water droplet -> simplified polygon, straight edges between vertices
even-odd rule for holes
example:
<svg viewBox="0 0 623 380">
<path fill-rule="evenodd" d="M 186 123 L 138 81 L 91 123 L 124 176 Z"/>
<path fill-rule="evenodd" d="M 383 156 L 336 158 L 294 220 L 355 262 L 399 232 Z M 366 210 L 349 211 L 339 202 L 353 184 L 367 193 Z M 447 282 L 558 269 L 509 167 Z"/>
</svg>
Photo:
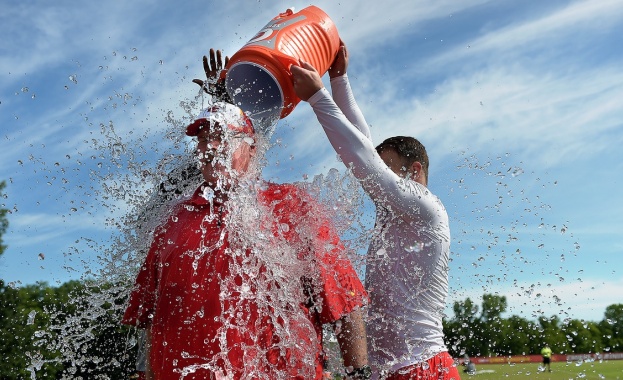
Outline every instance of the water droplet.
<svg viewBox="0 0 623 380">
<path fill-rule="evenodd" d="M 29 312 L 28 316 L 27 325 L 31 325 L 34 324 L 35 317 L 37 312 L 34 310 L 33 310 Z"/>
<path fill-rule="evenodd" d="M 515 177 L 520 175 L 524 173 L 524 170 L 520 168 L 515 168 L 512 172 L 511 174 L 513 178 L 514 177 Z"/>
<path fill-rule="evenodd" d="M 413 242 L 413 244 L 412 244 L 405 249 L 407 252 L 412 253 L 417 253 L 421 252 L 424 246 L 425 245 L 421 242 Z"/>
</svg>

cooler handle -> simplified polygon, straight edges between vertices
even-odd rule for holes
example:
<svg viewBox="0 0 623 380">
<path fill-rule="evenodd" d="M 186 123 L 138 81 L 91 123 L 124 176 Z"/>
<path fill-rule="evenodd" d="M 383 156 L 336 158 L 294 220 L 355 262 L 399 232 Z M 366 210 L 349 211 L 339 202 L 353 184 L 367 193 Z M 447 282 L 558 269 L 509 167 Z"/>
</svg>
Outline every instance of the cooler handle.
<svg viewBox="0 0 623 380">
<path fill-rule="evenodd" d="M 289 8 L 285 11 L 286 12 L 281 13 L 272 20 L 275 20 L 281 18 L 282 18 L 290 16 L 295 13 L 293 7 Z"/>
</svg>

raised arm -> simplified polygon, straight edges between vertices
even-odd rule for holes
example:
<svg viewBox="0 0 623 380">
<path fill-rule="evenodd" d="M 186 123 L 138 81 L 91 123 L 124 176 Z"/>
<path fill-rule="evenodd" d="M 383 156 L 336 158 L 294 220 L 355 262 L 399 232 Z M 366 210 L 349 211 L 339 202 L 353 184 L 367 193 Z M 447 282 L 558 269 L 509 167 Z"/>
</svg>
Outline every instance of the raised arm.
<svg viewBox="0 0 623 380">
<path fill-rule="evenodd" d="M 329 69 L 329 74 L 333 98 L 335 102 L 350 122 L 371 141 L 371 136 L 369 127 L 356 101 L 349 82 L 347 74 L 348 62 L 348 51 L 342 40 L 340 40 L 340 48 L 333 63 Z"/>
<path fill-rule="evenodd" d="M 294 83 L 294 88 L 300 98 L 309 102 L 312 107 L 330 142 L 346 166 L 351 168 L 354 174 L 361 182 L 363 187 L 374 200 L 379 200 L 387 207 L 394 207 L 401 210 L 406 214 L 434 213 L 441 206 L 435 197 L 430 194 L 426 187 L 415 182 L 401 178 L 388 167 L 378 154 L 370 139 L 348 120 L 324 87 L 318 74 L 312 66 L 302 61 L 301 67 L 295 66 L 291 67 Z"/>
</svg>

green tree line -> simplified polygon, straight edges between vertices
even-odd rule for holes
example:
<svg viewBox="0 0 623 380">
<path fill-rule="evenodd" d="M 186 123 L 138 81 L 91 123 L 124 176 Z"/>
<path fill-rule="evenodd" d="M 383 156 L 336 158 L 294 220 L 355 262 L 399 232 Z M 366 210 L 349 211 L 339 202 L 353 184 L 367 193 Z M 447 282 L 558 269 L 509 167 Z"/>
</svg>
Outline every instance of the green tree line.
<svg viewBox="0 0 623 380">
<path fill-rule="evenodd" d="M 10 286 L 0 279 L 0 373 L 0 379 L 126 379 L 133 370 L 136 357 L 136 348 L 129 345 L 130 336 L 134 335 L 128 328 L 119 324 L 119 302 L 109 302 L 102 300 L 97 309 L 93 309 L 91 300 L 103 293 L 101 287 L 95 287 L 83 282 L 71 281 L 56 287 L 49 286 L 45 283 L 16 287 Z"/>
<path fill-rule="evenodd" d="M 133 373 L 136 354 L 134 339 L 135 331 L 119 324 L 123 303 L 122 297 L 115 297 L 112 286 L 95 286 L 87 282 L 71 281 L 57 287 L 52 287 L 44 283 L 13 288 L 0 281 L 0 354 L 3 359 L 0 363 L 0 379 L 58 379 L 62 378 L 105 379 L 127 378 Z M 454 304 L 454 317 L 443 322 L 448 347 L 453 357 L 472 356 L 488 356 L 538 354 L 546 341 L 555 353 L 623 352 L 623 304 L 614 304 L 607 307 L 602 321 L 596 322 L 573 319 L 561 320 L 558 316 L 544 317 L 534 321 L 516 316 L 502 317 L 507 307 L 506 297 L 485 293 L 481 306 L 474 304 L 469 298 Z M 101 296 L 95 307 L 93 301 Z"/>
<path fill-rule="evenodd" d="M 454 317 L 444 321 L 444 331 L 449 351 L 456 357 L 461 357 L 465 354 L 472 356 L 496 356 L 538 354 L 546 342 L 555 353 L 566 354 L 613 352 L 623 352 L 623 304 L 613 304 L 606 308 L 603 320 L 598 322 L 567 318 L 563 320 L 557 315 L 549 317 L 543 316 L 534 321 L 514 315 L 507 318 L 501 316 L 508 308 L 506 296 L 484 294 L 480 307 L 469 298 L 454 303 L 453 307 Z"/>
</svg>

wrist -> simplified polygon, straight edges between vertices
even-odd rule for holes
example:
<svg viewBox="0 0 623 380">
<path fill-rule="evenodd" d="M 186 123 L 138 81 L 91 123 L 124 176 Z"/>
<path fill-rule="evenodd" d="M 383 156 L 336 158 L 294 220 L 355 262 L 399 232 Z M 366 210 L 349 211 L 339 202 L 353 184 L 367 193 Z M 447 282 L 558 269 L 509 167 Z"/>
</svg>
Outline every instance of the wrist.
<svg viewBox="0 0 623 380">
<path fill-rule="evenodd" d="M 338 83 L 342 83 L 347 82 L 349 81 L 348 77 L 346 73 L 345 73 L 342 75 L 330 78 L 330 81 L 331 85 Z"/>
</svg>

